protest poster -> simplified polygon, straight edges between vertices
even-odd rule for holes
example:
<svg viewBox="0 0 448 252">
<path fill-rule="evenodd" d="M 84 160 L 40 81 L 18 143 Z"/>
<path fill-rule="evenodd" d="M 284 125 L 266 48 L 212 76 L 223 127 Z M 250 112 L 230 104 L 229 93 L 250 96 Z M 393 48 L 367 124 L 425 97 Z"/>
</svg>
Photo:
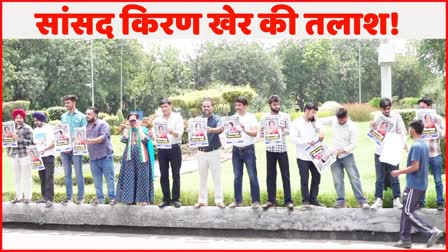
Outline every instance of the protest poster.
<svg viewBox="0 0 448 252">
<path fill-rule="evenodd" d="M 156 147 L 160 149 L 171 149 L 172 146 L 168 137 L 168 129 L 167 122 L 155 122 L 154 125 L 154 131 L 155 135 L 154 136 L 156 143 Z"/>
<path fill-rule="evenodd" d="M 434 139 L 438 139 L 440 135 L 440 133 L 437 127 L 436 126 L 437 115 L 434 109 L 419 109 L 416 111 L 417 117 L 417 119 L 422 120 L 424 127 L 424 129 L 421 138 L 425 140 Z"/>
<path fill-rule="evenodd" d="M 88 153 L 88 151 L 86 143 L 86 128 L 84 127 L 76 127 L 78 128 L 74 128 L 74 134 L 75 134 L 73 142 L 73 155 L 87 155 Z"/>
<path fill-rule="evenodd" d="M 264 125 L 264 130 L 265 144 L 268 146 L 280 144 L 282 143 L 282 135 L 280 125 L 280 121 L 279 116 L 268 116 L 265 118 Z"/>
<path fill-rule="evenodd" d="M 231 144 L 242 143 L 243 141 L 242 136 L 242 132 L 238 117 L 236 116 L 230 116 L 228 117 L 224 117 L 223 119 L 224 131 L 226 142 L 227 144 Z"/>
<path fill-rule="evenodd" d="M 207 147 L 208 145 L 208 141 L 206 128 L 207 122 L 207 118 L 194 118 L 189 120 L 189 129 L 188 136 L 189 134 L 188 140 L 189 138 L 189 147 Z"/>
<path fill-rule="evenodd" d="M 382 145 L 387 132 L 391 131 L 393 127 L 393 123 L 386 117 L 387 116 L 381 115 L 377 118 L 376 123 L 376 127 L 374 128 L 370 128 L 367 134 L 367 135 L 371 141 L 375 143 L 376 145 L 380 146 Z"/>
<path fill-rule="evenodd" d="M 319 172 L 321 173 L 329 167 L 336 161 L 336 155 L 332 154 L 328 148 L 324 143 L 320 141 L 316 141 L 314 145 L 313 146 L 309 145 L 305 148 L 305 152 L 307 153 L 311 160 L 314 164 Z"/>
<path fill-rule="evenodd" d="M 36 145 L 31 145 L 26 147 L 28 154 L 31 160 L 32 169 L 35 170 L 44 170 L 45 168 L 41 157 Z"/>
<path fill-rule="evenodd" d="M 402 136 L 398 134 L 391 132 L 387 134 L 386 134 L 385 138 L 383 142 L 383 147 L 379 159 L 381 162 L 390 164 L 394 166 L 398 165 L 401 159 L 403 150 L 404 148 L 404 142 Z"/>
<path fill-rule="evenodd" d="M 7 122 L 3 122 L 2 125 L 2 146 L 5 147 L 11 147 L 13 148 L 17 147 L 17 142 L 13 137 L 14 134 L 15 136 L 15 124 L 13 121 L 9 121 Z"/>
<path fill-rule="evenodd" d="M 54 137 L 55 151 L 60 153 L 61 152 L 72 151 L 71 139 L 70 134 L 69 125 L 67 124 L 61 124 L 55 127 L 54 127 L 53 131 Z"/>
</svg>

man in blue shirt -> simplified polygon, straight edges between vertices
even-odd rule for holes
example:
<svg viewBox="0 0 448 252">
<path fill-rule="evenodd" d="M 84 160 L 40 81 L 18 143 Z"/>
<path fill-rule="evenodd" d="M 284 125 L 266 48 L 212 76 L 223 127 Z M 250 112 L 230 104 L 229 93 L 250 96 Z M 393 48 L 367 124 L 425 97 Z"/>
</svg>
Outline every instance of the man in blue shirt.
<svg viewBox="0 0 448 252">
<path fill-rule="evenodd" d="M 404 248 L 412 248 L 411 237 L 411 227 L 413 225 L 419 230 L 430 237 L 427 243 L 427 247 L 433 246 L 439 238 L 443 236 L 443 232 L 435 227 L 433 227 L 425 222 L 425 221 L 415 214 L 415 211 L 421 198 L 425 193 L 428 183 L 429 151 L 427 144 L 420 138 L 424 127 L 421 120 L 414 120 L 410 125 L 410 135 L 414 140 L 408 155 L 407 164 L 407 168 L 400 170 L 395 170 L 391 172 L 392 177 L 397 177 L 402 174 L 406 174 L 406 187 L 403 193 L 403 205 L 400 226 L 400 240 L 393 246 Z"/>
<path fill-rule="evenodd" d="M 67 204 L 72 201 L 73 192 L 72 179 L 72 162 L 74 164 L 78 190 L 77 204 L 83 203 L 84 197 L 84 179 L 82 169 L 82 155 L 73 155 L 73 151 L 61 152 L 61 159 L 64 170 L 65 178 L 66 194 L 66 198 L 61 204 Z M 65 95 L 64 98 L 64 105 L 67 110 L 61 117 L 61 124 L 68 124 L 70 129 L 70 135 L 73 140 L 74 134 L 74 127 L 85 127 L 87 123 L 85 114 L 79 112 L 76 108 L 77 96 L 73 95 Z"/>
</svg>

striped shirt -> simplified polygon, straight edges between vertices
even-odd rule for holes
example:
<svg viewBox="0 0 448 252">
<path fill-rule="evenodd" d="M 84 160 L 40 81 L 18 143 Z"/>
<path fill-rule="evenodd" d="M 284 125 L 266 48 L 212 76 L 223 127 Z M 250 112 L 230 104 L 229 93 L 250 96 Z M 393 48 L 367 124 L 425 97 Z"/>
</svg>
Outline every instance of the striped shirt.
<svg viewBox="0 0 448 252">
<path fill-rule="evenodd" d="M 33 132 L 32 128 L 28 125 L 24 123 L 21 127 L 17 127 L 17 124 L 16 127 L 16 134 L 19 138 L 17 147 L 13 148 L 9 147 L 7 149 L 7 154 L 9 157 L 16 158 L 22 158 L 27 156 L 28 154 L 26 148 L 28 146 L 32 145 L 33 143 Z"/>
</svg>

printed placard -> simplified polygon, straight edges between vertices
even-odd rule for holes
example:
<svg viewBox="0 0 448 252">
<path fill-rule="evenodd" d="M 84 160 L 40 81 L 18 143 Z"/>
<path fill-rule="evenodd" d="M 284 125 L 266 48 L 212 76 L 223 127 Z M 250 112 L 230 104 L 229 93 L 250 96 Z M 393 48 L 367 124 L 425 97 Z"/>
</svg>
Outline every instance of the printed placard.
<svg viewBox="0 0 448 252">
<path fill-rule="evenodd" d="M 207 118 L 195 118 L 189 120 L 189 134 L 188 132 L 189 138 L 189 147 L 207 147 L 208 145 L 208 141 L 206 128 L 207 124 Z"/>
<path fill-rule="evenodd" d="M 44 170 L 45 168 L 41 157 L 36 145 L 32 145 L 26 147 L 29 156 L 30 156 L 32 167 L 33 170 Z"/>
<path fill-rule="evenodd" d="M 86 128 L 84 127 L 76 127 L 78 128 L 74 128 L 74 135 L 75 133 L 73 144 L 73 155 L 83 155 L 88 154 L 88 151 L 86 143 Z"/>
<path fill-rule="evenodd" d="M 336 155 L 332 154 L 326 145 L 320 141 L 317 141 L 313 146 L 309 145 L 305 148 L 305 151 L 308 155 L 316 167 L 319 172 L 321 173 L 329 167 L 336 161 Z"/>
<path fill-rule="evenodd" d="M 60 152 L 71 151 L 72 149 L 70 134 L 69 125 L 67 124 L 60 124 L 53 129 L 54 138 L 55 150 L 56 152 Z"/>
<path fill-rule="evenodd" d="M 281 144 L 282 142 L 282 135 L 280 125 L 280 118 L 277 116 L 269 116 L 265 118 L 264 127 L 265 144 L 268 146 Z"/>
<path fill-rule="evenodd" d="M 17 141 L 13 138 L 13 135 L 15 135 L 15 124 L 13 121 L 9 121 L 7 122 L 3 122 L 2 125 L 3 130 L 2 133 L 2 146 L 5 147 L 10 147 L 15 148 L 19 145 L 17 145 Z"/>
<path fill-rule="evenodd" d="M 424 127 L 423 134 L 422 132 L 421 138 L 425 140 L 434 139 L 438 139 L 440 136 L 440 132 L 439 132 L 437 127 L 436 126 L 437 115 L 435 111 L 436 110 L 428 109 L 420 109 L 416 111 L 417 117 L 420 120 L 422 120 Z"/>
<path fill-rule="evenodd" d="M 171 149 L 171 144 L 168 137 L 168 127 L 167 122 L 155 122 L 154 125 L 154 130 L 155 136 L 154 136 L 156 143 L 157 148 L 162 149 Z"/>
<path fill-rule="evenodd" d="M 242 139 L 242 132 L 239 120 L 240 119 L 236 116 L 231 116 L 223 118 L 224 132 L 227 144 L 232 144 L 241 143 L 245 140 Z"/>
</svg>

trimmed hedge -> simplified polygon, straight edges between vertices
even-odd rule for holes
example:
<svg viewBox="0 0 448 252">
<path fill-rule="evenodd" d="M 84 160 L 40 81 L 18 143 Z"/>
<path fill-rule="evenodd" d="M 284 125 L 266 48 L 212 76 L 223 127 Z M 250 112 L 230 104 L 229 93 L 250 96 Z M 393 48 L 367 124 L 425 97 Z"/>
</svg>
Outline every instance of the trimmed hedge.
<svg viewBox="0 0 448 252">
<path fill-rule="evenodd" d="M 60 120 L 61 120 L 61 115 L 67 111 L 65 107 L 57 106 L 54 107 L 51 107 L 46 110 L 48 111 L 46 111 L 49 118 L 49 121 Z"/>
<path fill-rule="evenodd" d="M 6 102 L 2 103 L 2 115 L 3 121 L 11 121 L 12 119 L 12 111 L 15 109 L 24 109 L 25 111 L 29 111 L 30 101 L 22 100 L 17 100 L 15 101 Z"/>
<path fill-rule="evenodd" d="M 119 126 L 121 122 L 119 118 L 117 116 L 113 115 L 110 115 L 103 118 L 103 120 L 107 122 L 110 126 Z"/>
<path fill-rule="evenodd" d="M 399 101 L 400 107 L 403 108 L 415 108 L 417 104 L 417 103 L 420 98 L 414 97 L 406 97 Z"/>
<path fill-rule="evenodd" d="M 373 98 L 368 102 L 372 107 L 379 108 L 379 104 L 381 99 L 380 97 L 375 97 Z"/>
</svg>

